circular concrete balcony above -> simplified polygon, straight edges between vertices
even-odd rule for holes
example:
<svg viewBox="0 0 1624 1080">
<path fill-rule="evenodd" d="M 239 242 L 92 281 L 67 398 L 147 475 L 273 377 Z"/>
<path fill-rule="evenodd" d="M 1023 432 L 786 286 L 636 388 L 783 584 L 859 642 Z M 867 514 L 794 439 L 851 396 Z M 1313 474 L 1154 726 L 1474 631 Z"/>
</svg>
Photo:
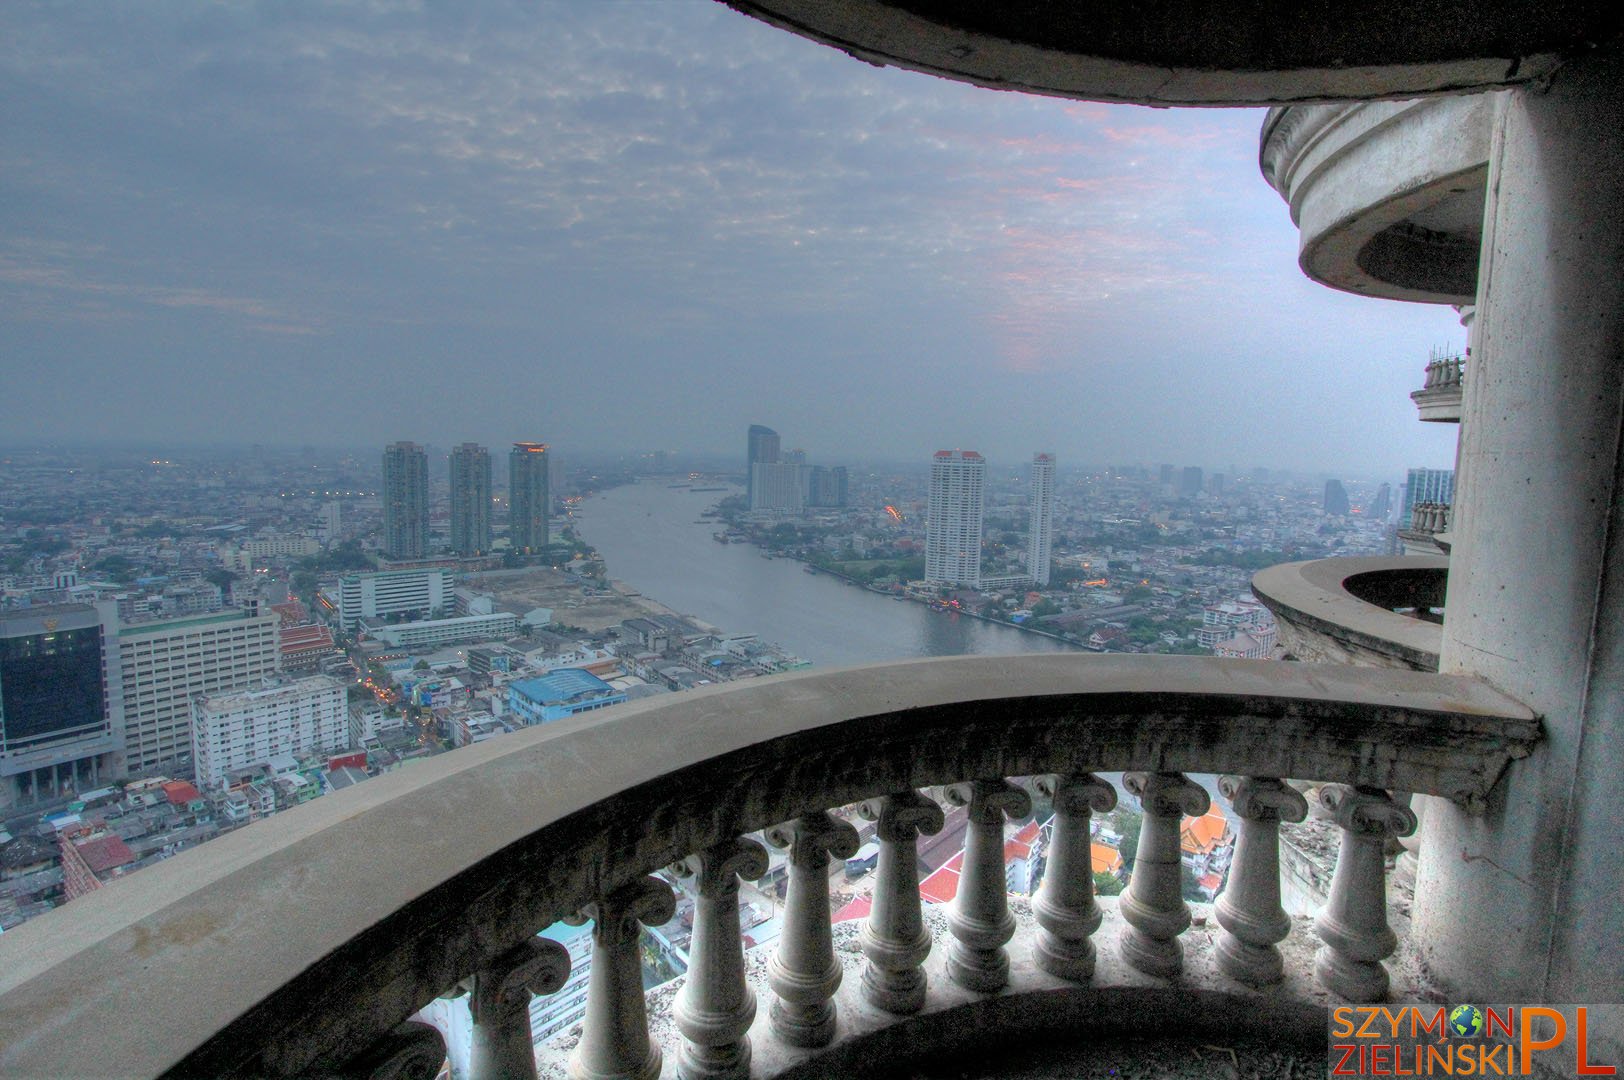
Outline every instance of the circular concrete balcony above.
<svg viewBox="0 0 1624 1080">
<path fill-rule="evenodd" d="M 1494 98 L 1492 94 L 1407 101 L 1274 108 L 1264 120 L 1259 164 L 1265 177 L 1287 201 L 1300 233 L 1299 265 L 1307 276 L 1327 286 L 1361 295 L 1422 302 L 1469 304 L 1475 300 Z"/>
<path fill-rule="evenodd" d="M 1559 0 L 1538 4 L 1506 0 L 1448 0 L 1423 5 L 1397 0 L 1367 0 L 1354 11 L 1269 0 L 1171 0 L 1155 4 L 1080 4 L 1031 0 L 725 0 L 739 11 L 876 64 L 894 65 L 989 87 L 1085 99 L 1149 104 L 1244 105 L 1411 96 L 1435 92 L 1495 88 L 1543 77 L 1565 56 L 1619 32 L 1617 7 L 1589 0 Z"/>
<path fill-rule="evenodd" d="M 1263 570 L 1253 577 L 1252 592 L 1276 616 L 1282 646 L 1298 660 L 1437 672 L 1442 634 L 1440 622 L 1399 612 L 1398 608 L 1424 612 L 1444 606 L 1449 560 L 1438 555 L 1363 558 L 1337 558 L 1282 564 Z"/>
</svg>

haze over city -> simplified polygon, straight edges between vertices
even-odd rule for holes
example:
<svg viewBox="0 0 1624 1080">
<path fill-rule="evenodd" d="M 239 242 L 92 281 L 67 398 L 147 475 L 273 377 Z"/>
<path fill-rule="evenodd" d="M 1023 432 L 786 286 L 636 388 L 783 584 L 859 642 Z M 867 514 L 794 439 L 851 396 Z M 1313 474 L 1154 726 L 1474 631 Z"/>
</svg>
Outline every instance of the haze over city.
<svg viewBox="0 0 1624 1080">
<path fill-rule="evenodd" d="M 4 441 L 376 445 L 387 441 L 546 438 L 566 454 L 652 447 L 736 455 L 743 425 L 766 418 L 814 455 L 922 461 L 936 446 L 971 446 L 1012 465 L 1042 446 L 1067 461 L 1230 461 L 1391 477 L 1410 464 L 1452 465 L 1453 434 L 1399 409 L 1433 345 L 1460 348 L 1465 338 L 1450 309 L 1351 298 L 1306 281 L 1295 267 L 1296 228 L 1256 168 L 1258 110 L 1162 111 L 1005 95 L 902 71 L 871 68 L 707 2 L 481 7 L 477 13 L 381 4 L 350 11 L 244 7 L 162 11 L 9 6 L 0 17 L 0 360 Z"/>
</svg>

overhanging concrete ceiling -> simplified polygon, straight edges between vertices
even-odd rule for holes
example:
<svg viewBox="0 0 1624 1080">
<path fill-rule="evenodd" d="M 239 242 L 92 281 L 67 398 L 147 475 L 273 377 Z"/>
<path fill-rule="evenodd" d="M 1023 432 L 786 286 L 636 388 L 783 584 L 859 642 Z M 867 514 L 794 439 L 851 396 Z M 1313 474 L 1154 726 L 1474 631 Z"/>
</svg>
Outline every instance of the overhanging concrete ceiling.
<svg viewBox="0 0 1624 1080">
<path fill-rule="evenodd" d="M 1094 100 L 1170 105 L 1245 105 L 1397 97 L 1504 86 L 1545 76 L 1567 56 L 1621 33 L 1624 4 L 1591 0 L 1361 0 L 1357 3 L 1279 0 L 1178 0 L 1102 3 L 1085 0 L 723 0 L 737 10 L 873 63 L 893 65 L 995 88 Z"/>
</svg>

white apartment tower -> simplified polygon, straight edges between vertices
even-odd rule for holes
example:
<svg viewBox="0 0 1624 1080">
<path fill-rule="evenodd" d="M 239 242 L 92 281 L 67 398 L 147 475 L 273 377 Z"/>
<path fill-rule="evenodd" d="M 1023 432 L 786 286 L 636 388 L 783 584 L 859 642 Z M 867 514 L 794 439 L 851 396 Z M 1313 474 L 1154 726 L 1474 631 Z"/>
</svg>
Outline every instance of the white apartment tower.
<svg viewBox="0 0 1624 1080">
<path fill-rule="evenodd" d="M 934 583 L 979 587 L 984 500 L 985 459 L 975 451 L 944 450 L 934 453 L 927 514 L 926 559 L 925 580 Z"/>
<path fill-rule="evenodd" d="M 314 676 L 278 686 L 199 697 L 192 703 L 191 739 L 197 784 L 205 788 L 223 788 L 230 772 L 269 762 L 279 756 L 342 749 L 350 745 L 345 683 L 327 676 Z"/>
<path fill-rule="evenodd" d="M 279 616 L 238 609 L 120 626 L 117 645 L 124 699 L 126 767 L 133 772 L 174 764 L 191 749 L 191 700 L 196 695 L 221 693 L 255 686 L 280 672 Z"/>
<path fill-rule="evenodd" d="M 1031 470 L 1029 509 L 1030 520 L 1028 554 L 1028 571 L 1038 587 L 1049 585 L 1051 561 L 1055 472 L 1054 454 L 1041 452 L 1034 455 Z"/>
</svg>

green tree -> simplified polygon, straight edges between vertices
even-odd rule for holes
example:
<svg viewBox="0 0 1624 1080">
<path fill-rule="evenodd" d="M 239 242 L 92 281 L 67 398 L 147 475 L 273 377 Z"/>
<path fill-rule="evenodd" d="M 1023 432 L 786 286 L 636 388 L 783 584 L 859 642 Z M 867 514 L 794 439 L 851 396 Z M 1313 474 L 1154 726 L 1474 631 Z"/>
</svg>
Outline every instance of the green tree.
<svg viewBox="0 0 1624 1080">
<path fill-rule="evenodd" d="M 1111 873 L 1104 871 L 1094 871 L 1093 878 L 1096 895 L 1109 897 L 1120 895 L 1124 890 L 1125 886 L 1123 882 Z"/>
</svg>

